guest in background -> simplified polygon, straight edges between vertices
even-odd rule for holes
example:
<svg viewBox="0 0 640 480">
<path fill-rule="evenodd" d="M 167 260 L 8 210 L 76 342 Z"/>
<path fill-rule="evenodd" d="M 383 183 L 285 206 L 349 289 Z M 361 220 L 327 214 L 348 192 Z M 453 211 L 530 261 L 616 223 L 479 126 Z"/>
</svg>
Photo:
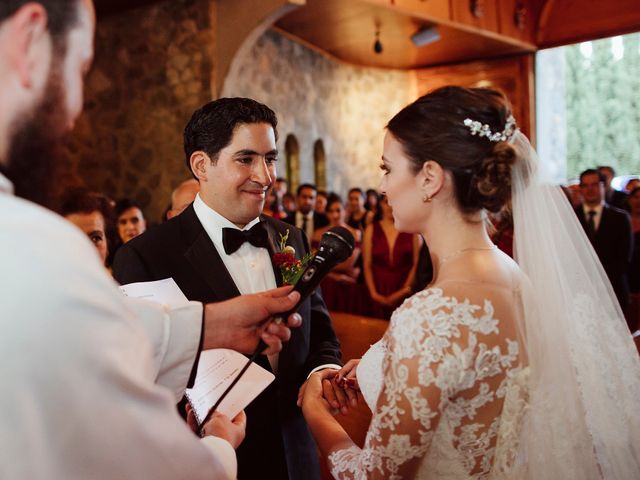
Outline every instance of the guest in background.
<svg viewBox="0 0 640 480">
<path fill-rule="evenodd" d="M 172 218 L 183 212 L 194 200 L 200 188 L 198 181 L 192 178 L 183 182 L 172 192 L 171 199 L 171 208 L 167 211 L 166 216 L 167 220 Z"/>
<path fill-rule="evenodd" d="M 625 189 L 628 195 L 629 194 L 637 187 L 640 187 L 640 178 L 632 178 L 627 181 L 627 182 L 625 186 Z"/>
<path fill-rule="evenodd" d="M 363 231 L 371 222 L 373 215 L 365 209 L 365 197 L 363 192 L 360 188 L 354 187 L 349 190 L 348 195 L 348 207 L 349 215 L 346 223 L 351 227 Z"/>
<path fill-rule="evenodd" d="M 598 173 L 603 177 L 605 189 L 605 202 L 609 205 L 621 209 L 628 210 L 629 208 L 627 201 L 627 197 L 626 193 L 615 189 L 610 185 L 615 176 L 615 170 L 610 166 L 599 166 L 597 169 Z"/>
<path fill-rule="evenodd" d="M 314 231 L 328 225 L 328 221 L 325 215 L 314 212 L 317 189 L 313 184 L 306 183 L 299 186 L 296 193 L 296 201 L 297 211 L 289 214 L 284 221 L 303 230 L 309 240 L 313 237 Z"/>
<path fill-rule="evenodd" d="M 286 216 L 285 212 L 283 210 L 275 192 L 275 188 L 272 188 L 267 191 L 262 213 L 264 215 L 281 220 Z"/>
<path fill-rule="evenodd" d="M 342 200 L 339 195 L 333 193 L 328 196 L 326 214 L 329 224 L 325 227 L 314 232 L 311 243 L 313 249 L 317 249 L 319 245 L 322 235 L 332 228 L 338 226 L 348 229 L 353 235 L 355 242 L 355 247 L 350 257 L 346 260 L 335 267 L 329 275 L 338 280 L 352 282 L 356 282 L 361 270 L 356 265 L 359 256 L 362 237 L 362 232 L 352 227 L 345 223 L 345 212 Z"/>
<path fill-rule="evenodd" d="M 323 190 L 318 190 L 316 196 L 315 208 L 314 209 L 316 213 L 326 214 L 326 210 L 328 198 L 327 192 Z"/>
<path fill-rule="evenodd" d="M 68 220 L 79 228 L 87 235 L 98 251 L 102 264 L 107 266 L 107 257 L 115 239 L 114 216 L 113 202 L 104 195 L 81 188 L 66 190 L 61 200 L 59 213 Z"/>
<path fill-rule="evenodd" d="M 631 303 L 627 318 L 631 331 L 637 330 L 639 326 L 640 316 L 640 185 L 629 192 L 628 201 L 631 211 L 631 218 L 634 243 L 633 254 L 628 273 L 629 288 L 631 293 Z"/>
<path fill-rule="evenodd" d="M 632 253 L 632 234 L 630 218 L 627 212 L 609 205 L 605 203 L 605 180 L 596 169 L 589 169 L 582 172 L 580 176 L 580 183 L 584 204 L 575 209 L 576 213 L 596 252 L 612 285 L 623 312 L 627 308 L 629 297 L 627 274 Z"/>
<path fill-rule="evenodd" d="M 117 202 L 115 207 L 117 219 L 117 228 L 120 239 L 123 244 L 134 238 L 142 233 L 146 231 L 146 223 L 144 215 L 140 206 L 137 202 L 131 199 L 126 198 Z"/>
<path fill-rule="evenodd" d="M 288 191 L 288 183 L 286 179 L 282 177 L 278 177 L 275 181 L 274 184 L 273 189 L 277 197 L 282 201 L 282 200 L 284 196 Z"/>
<path fill-rule="evenodd" d="M 489 223 L 489 232 L 492 242 L 502 251 L 513 258 L 513 239 L 514 229 L 510 203 L 509 202 L 502 211 L 491 215 L 491 219 Z"/>
<path fill-rule="evenodd" d="M 290 193 L 288 192 L 283 195 L 282 200 L 282 206 L 283 210 L 287 215 L 292 213 L 296 211 L 296 204 L 295 197 Z"/>
<path fill-rule="evenodd" d="M 372 215 L 375 215 L 378 211 L 380 199 L 381 197 L 378 191 L 374 189 L 368 189 L 365 195 L 366 199 L 365 203 L 365 207 L 367 211 L 371 212 Z"/>
<path fill-rule="evenodd" d="M 418 262 L 421 243 L 420 236 L 401 232 L 395 228 L 392 210 L 385 195 L 380 198 L 378 214 L 371 225 L 365 229 L 362 248 L 364 273 L 365 281 L 371 298 L 375 303 L 373 307 L 373 316 L 388 319 L 395 308 L 407 297 L 411 294 Z"/>
<path fill-rule="evenodd" d="M 569 185 L 566 187 L 569 193 L 568 197 L 574 209 L 583 204 L 583 200 L 582 195 L 581 188 L 579 183 Z"/>
<path fill-rule="evenodd" d="M 272 190 L 274 195 L 274 199 L 269 207 L 273 212 L 283 212 L 284 216 L 276 218 L 282 219 L 286 215 L 287 211 L 286 213 L 283 203 L 284 203 L 284 196 L 287 195 L 288 189 L 288 184 L 286 179 L 282 177 L 278 177 L 275 181 Z"/>
</svg>

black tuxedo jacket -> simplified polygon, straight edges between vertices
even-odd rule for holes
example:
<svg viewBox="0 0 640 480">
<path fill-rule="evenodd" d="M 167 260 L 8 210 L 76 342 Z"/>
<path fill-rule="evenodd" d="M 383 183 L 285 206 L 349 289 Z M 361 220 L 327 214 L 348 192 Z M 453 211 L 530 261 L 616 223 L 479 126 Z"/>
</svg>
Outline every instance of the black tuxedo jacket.
<svg viewBox="0 0 640 480">
<path fill-rule="evenodd" d="M 589 238 L 611 283 L 622 308 L 625 309 L 629 300 L 629 291 L 627 277 L 627 273 L 632 254 L 633 244 L 632 230 L 629 215 L 624 211 L 605 204 L 603 208 L 601 220 L 594 238 Z M 586 232 L 588 232 L 587 223 L 582 204 L 575 209 L 579 220 Z"/>
<path fill-rule="evenodd" d="M 329 363 L 341 364 L 339 343 L 333 330 L 328 312 L 319 292 L 315 291 L 298 309 L 304 321 L 300 328 L 293 329 L 290 341 L 285 343 L 279 357 L 276 380 L 246 408 L 247 424 L 246 438 L 237 451 L 239 479 L 270 478 L 310 479 L 319 478 L 316 448 L 300 410 L 296 405 L 297 392 L 311 370 L 317 366 Z M 199 221 L 191 204 L 182 214 L 148 231 L 125 244 L 117 252 L 113 267 L 114 278 L 122 284 L 141 281 L 151 281 L 172 277 L 188 299 L 208 303 L 226 300 L 240 295 L 216 248 Z M 290 230 L 288 242 L 301 256 L 309 250 L 306 238 L 300 230 L 270 217 L 261 217 L 269 233 L 271 258 L 276 250 L 280 233 Z M 274 264 L 274 272 L 279 286 L 282 281 L 279 269 Z M 262 356 L 261 365 L 271 371 L 267 358 Z"/>
<path fill-rule="evenodd" d="M 325 214 L 314 212 L 313 217 L 313 226 L 314 230 L 320 229 L 329 225 L 329 221 Z M 296 226 L 296 212 L 291 212 L 284 218 L 284 222 L 285 222 L 291 225 Z"/>
</svg>

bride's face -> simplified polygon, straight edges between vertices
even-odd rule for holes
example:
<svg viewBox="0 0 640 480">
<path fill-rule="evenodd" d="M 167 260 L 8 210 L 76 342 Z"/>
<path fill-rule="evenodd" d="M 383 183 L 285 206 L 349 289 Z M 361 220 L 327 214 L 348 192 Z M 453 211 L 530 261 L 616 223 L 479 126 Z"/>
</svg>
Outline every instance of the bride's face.
<svg viewBox="0 0 640 480">
<path fill-rule="evenodd" d="M 422 198 L 418 175 L 413 171 L 411 162 L 404 152 L 402 146 L 391 133 L 387 132 L 385 136 L 381 169 L 383 170 L 383 177 L 380 184 L 379 190 L 387 196 L 388 204 L 392 208 L 395 226 L 398 230 L 411 233 L 420 233 L 423 229 L 425 218 L 425 207 Z"/>
</svg>

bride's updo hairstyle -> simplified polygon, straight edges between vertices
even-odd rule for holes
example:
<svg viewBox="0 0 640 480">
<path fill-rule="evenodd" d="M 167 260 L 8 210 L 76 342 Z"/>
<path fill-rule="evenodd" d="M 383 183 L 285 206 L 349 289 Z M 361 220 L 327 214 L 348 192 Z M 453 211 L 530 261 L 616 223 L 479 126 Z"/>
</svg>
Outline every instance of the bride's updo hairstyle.
<svg viewBox="0 0 640 480">
<path fill-rule="evenodd" d="M 483 88 L 467 88 L 448 86 L 436 90 L 420 98 L 396 114 L 387 125 L 387 129 L 402 145 L 417 174 L 426 161 L 432 160 L 453 174 L 456 198 L 463 213 L 473 213 L 483 209 L 498 213 L 511 199 L 511 166 L 516 159 L 515 149 L 508 143 L 508 135 L 500 135 L 508 130 L 508 122 L 515 129 L 508 100 L 499 91 Z M 474 128 L 469 123 L 474 123 L 477 129 L 485 125 L 499 138 L 490 139 L 488 135 L 473 132 Z"/>
</svg>

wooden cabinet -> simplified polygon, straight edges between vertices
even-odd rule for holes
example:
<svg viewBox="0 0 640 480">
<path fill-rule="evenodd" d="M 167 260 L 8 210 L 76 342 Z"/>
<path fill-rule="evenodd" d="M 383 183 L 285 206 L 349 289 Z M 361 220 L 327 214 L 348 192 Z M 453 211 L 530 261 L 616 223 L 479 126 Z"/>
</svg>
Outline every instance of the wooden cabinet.
<svg viewBox="0 0 640 480">
<path fill-rule="evenodd" d="M 499 33 L 509 37 L 533 43 L 534 39 L 535 19 L 536 21 L 537 12 L 532 0 L 498 0 L 499 9 L 498 14 Z"/>
<path fill-rule="evenodd" d="M 520 129 L 534 142 L 534 99 L 533 62 L 533 55 L 519 55 L 495 60 L 480 61 L 422 69 L 416 71 L 418 94 L 421 95 L 440 87 L 447 85 L 458 85 L 468 87 L 487 87 L 499 89 L 505 93 L 512 105 L 514 115 Z"/>
<path fill-rule="evenodd" d="M 498 0 L 451 0 L 451 17 L 452 21 L 459 23 L 473 26 L 477 28 L 494 32 L 498 32 Z"/>
<path fill-rule="evenodd" d="M 400 11 L 404 13 L 431 20 L 440 20 L 449 21 L 451 16 L 450 13 L 450 4 L 449 0 L 392 0 L 392 4 Z"/>
</svg>

